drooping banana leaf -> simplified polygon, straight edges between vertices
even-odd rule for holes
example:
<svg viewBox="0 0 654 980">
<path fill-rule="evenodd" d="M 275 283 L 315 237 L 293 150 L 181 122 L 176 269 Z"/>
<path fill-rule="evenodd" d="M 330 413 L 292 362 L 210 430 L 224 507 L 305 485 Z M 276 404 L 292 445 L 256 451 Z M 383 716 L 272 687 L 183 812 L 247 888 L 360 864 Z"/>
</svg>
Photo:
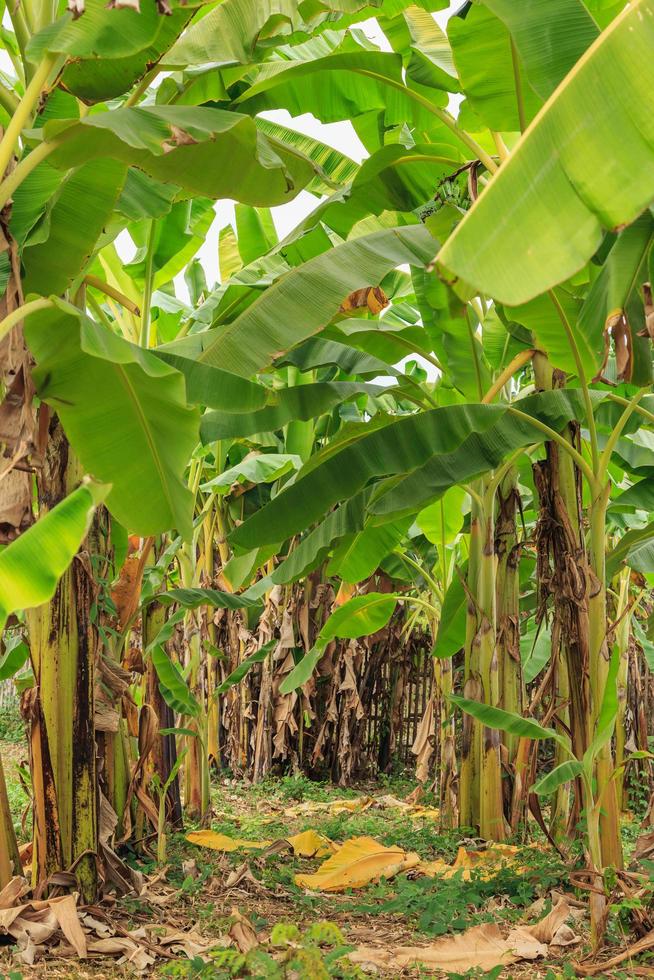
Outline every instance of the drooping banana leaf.
<svg viewBox="0 0 654 980">
<path fill-rule="evenodd" d="M 344 243 L 293 269 L 264 292 L 235 320 L 211 331 L 184 338 L 179 345 L 170 344 L 167 351 L 180 354 L 247 378 L 266 367 L 276 358 L 325 327 L 338 312 L 344 299 L 357 289 L 378 284 L 389 271 L 404 263 L 426 266 L 438 245 L 422 225 L 380 232 Z"/>
<path fill-rule="evenodd" d="M 474 131 L 484 125 L 494 130 L 514 132 L 520 130 L 520 117 L 515 82 L 514 66 L 511 49 L 511 39 L 505 24 L 487 7 L 474 2 L 449 20 L 447 30 L 461 86 L 466 98 L 461 108 L 460 121 Z M 520 78 L 524 113 L 528 122 L 533 118 L 542 103 L 526 79 L 523 66 L 518 61 L 517 68 Z M 475 117 L 482 124 L 475 126 Z"/>
<path fill-rule="evenodd" d="M 0 632 L 4 627 L 8 616 L 15 611 L 38 606 L 52 598 L 58 581 L 72 561 L 87 532 L 95 509 L 104 499 L 110 487 L 87 481 L 41 518 L 18 538 L 0 552 Z"/>
<path fill-rule="evenodd" d="M 236 414 L 227 410 L 211 412 L 204 415 L 201 422 L 201 439 L 205 444 L 220 439 L 242 437 L 261 432 L 275 431 L 293 420 L 310 420 L 316 418 L 340 404 L 359 395 L 380 395 L 390 390 L 381 386 L 354 382 L 317 382 L 317 383 L 281 389 L 271 393 L 270 404 L 256 411 Z"/>
<path fill-rule="evenodd" d="M 37 362 L 34 378 L 39 397 L 48 402 L 61 419 L 65 432 L 86 471 L 113 487 L 107 497 L 107 508 L 132 532 L 145 536 L 176 528 L 185 536 L 190 536 L 193 499 L 182 477 L 197 440 L 198 413 L 187 407 L 184 382 L 180 374 L 147 351 L 129 343 L 93 321 L 66 302 L 53 298 L 51 307 L 26 316 L 25 336 Z"/>
<path fill-rule="evenodd" d="M 22 260 L 25 271 L 23 292 L 45 295 L 65 293 L 73 281 L 85 268 L 100 236 L 111 215 L 126 177 L 126 169 L 123 163 L 107 158 L 83 165 L 70 173 L 59 185 L 40 223 L 32 232 L 22 251 Z"/>
<path fill-rule="evenodd" d="M 402 58 L 394 53 L 358 49 L 354 50 L 338 50 L 321 58 L 309 57 L 303 60 L 275 61 L 260 66 L 256 82 L 236 99 L 236 103 L 242 110 L 254 114 L 264 110 L 285 108 L 294 116 L 310 112 L 323 122 L 331 122 L 354 118 L 375 110 L 383 112 L 386 125 L 391 126 L 406 123 L 416 127 L 419 132 L 438 132 L 445 127 L 429 105 L 435 101 L 446 105 L 447 95 L 432 89 L 428 99 L 404 85 L 402 78 Z"/>
<path fill-rule="evenodd" d="M 127 6 L 110 8 L 103 0 L 86 0 L 83 18 L 72 19 L 67 12 L 32 37 L 27 47 L 28 58 L 37 65 L 47 53 L 60 53 L 68 57 L 60 79 L 67 90 L 88 104 L 114 98 L 124 93 L 159 61 L 160 57 L 174 42 L 195 12 L 196 3 L 174 3 L 170 16 L 162 16 L 154 3 L 147 3 L 139 10 Z"/>
<path fill-rule="evenodd" d="M 543 438 L 543 433 L 530 423 L 529 419 L 533 417 L 558 432 L 569 421 L 583 416 L 583 402 L 579 388 L 562 391 L 551 391 L 528 396 L 507 407 L 489 430 L 473 430 L 454 451 L 432 457 L 370 503 L 369 512 L 382 520 L 406 512 L 412 512 L 437 498 L 452 486 L 469 481 L 496 467 L 516 449 L 540 442 Z M 602 398 L 602 392 L 593 392 L 592 396 L 596 401 Z M 525 414 L 526 418 L 514 415 L 514 410 Z"/>
<path fill-rule="evenodd" d="M 650 56 L 654 41 L 654 0 L 637 0 L 609 25 L 559 86 L 511 154 L 441 250 L 439 262 L 448 277 L 458 279 L 510 306 L 523 303 L 570 277 L 582 267 L 598 248 L 605 228 L 617 228 L 635 220 L 654 198 L 654 119 L 648 109 L 648 95 L 654 86 L 654 61 Z"/>
<path fill-rule="evenodd" d="M 537 428 L 518 418 L 506 406 L 465 404 L 447 406 L 399 419 L 326 454 L 303 469 L 294 483 L 232 532 L 232 542 L 246 548 L 285 539 L 307 527 L 321 516 L 335 503 L 353 496 L 374 479 L 402 475 L 404 480 L 370 503 L 370 513 L 386 516 L 416 511 L 451 486 L 496 466 L 511 449 L 540 441 L 543 437 Z M 534 394 L 520 401 L 520 410 L 539 419 L 558 431 L 570 420 L 582 414 L 582 401 L 579 390 L 572 390 Z"/>
<path fill-rule="evenodd" d="M 56 141 L 57 147 L 49 156 L 50 163 L 64 169 L 105 156 L 137 167 L 158 180 L 176 184 L 191 194 L 213 198 L 231 198 L 257 206 L 277 205 L 293 199 L 314 175 L 312 162 L 297 153 L 290 153 L 280 144 L 273 149 L 251 119 L 241 114 L 212 108 L 168 106 L 124 106 L 109 112 L 90 114 L 80 120 L 51 120 L 43 126 L 45 141 Z"/>
</svg>

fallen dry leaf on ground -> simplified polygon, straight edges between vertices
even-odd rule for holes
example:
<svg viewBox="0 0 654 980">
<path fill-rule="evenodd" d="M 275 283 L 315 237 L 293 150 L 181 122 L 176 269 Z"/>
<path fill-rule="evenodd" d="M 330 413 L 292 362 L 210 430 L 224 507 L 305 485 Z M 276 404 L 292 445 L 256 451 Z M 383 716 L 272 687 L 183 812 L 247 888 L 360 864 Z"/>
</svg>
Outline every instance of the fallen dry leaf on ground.
<svg viewBox="0 0 654 980">
<path fill-rule="evenodd" d="M 420 861 L 419 854 L 407 852 L 398 847 L 386 847 L 370 837 L 356 837 L 347 841 L 313 874 L 297 874 L 294 879 L 297 885 L 310 889 L 334 892 L 361 887 L 379 878 L 389 878 L 418 865 Z"/>
<path fill-rule="evenodd" d="M 247 850 L 259 850 L 270 846 L 273 842 L 269 840 L 263 841 L 252 841 L 232 838 L 226 835 L 210 830 L 191 831 L 185 838 L 190 842 L 202 847 L 220 851 L 229 852 L 235 851 L 240 849 Z"/>
<path fill-rule="evenodd" d="M 256 932 L 251 922 L 244 916 L 239 913 L 237 909 L 232 909 L 232 917 L 234 920 L 229 930 L 229 935 L 232 939 L 241 953 L 246 953 L 258 945 L 258 940 Z"/>
<path fill-rule="evenodd" d="M 29 967 L 53 947 L 58 957 L 83 959 L 102 956 L 118 957 L 118 964 L 130 964 L 136 971 L 150 973 L 157 957 L 169 958 L 173 955 L 201 956 L 217 944 L 215 940 L 206 941 L 197 932 L 169 931 L 167 935 L 151 937 L 144 926 L 129 931 L 108 915 L 101 906 L 77 908 L 77 894 L 67 894 L 42 900 L 31 899 L 31 887 L 24 878 L 14 877 L 0 892 L 0 936 L 9 936 L 17 945 L 16 956 Z M 151 903 L 155 901 L 154 887 L 158 885 L 163 897 L 167 900 L 168 892 L 155 876 L 140 890 L 139 897 Z"/>
<path fill-rule="evenodd" d="M 287 838 L 286 839 L 293 849 L 295 856 L 308 858 L 317 857 L 323 857 L 333 853 L 338 849 L 338 845 L 335 844 L 327 838 L 319 834 L 314 829 L 309 829 L 303 832 Z"/>
<path fill-rule="evenodd" d="M 299 834 L 273 841 L 254 841 L 232 838 L 227 835 L 210 830 L 191 831 L 186 837 L 188 841 L 202 847 L 225 852 L 232 852 L 238 850 L 267 850 L 271 853 L 286 849 L 289 844 L 296 856 L 309 858 L 314 857 L 323 857 L 334 852 L 339 847 L 311 828 Z"/>
<path fill-rule="evenodd" d="M 419 947 L 398 947 L 392 950 L 373 947 L 360 947 L 348 955 L 351 961 L 362 966 L 369 965 L 396 973 L 411 965 L 419 965 L 451 972 L 479 969 L 487 971 L 499 966 L 508 966 L 523 960 L 533 960 L 547 955 L 548 947 L 564 924 L 570 910 L 566 902 L 561 901 L 542 921 L 531 927 L 517 926 L 504 937 L 498 925 L 491 923 L 475 926 L 456 936 L 445 937 L 427 946 Z"/>
<path fill-rule="evenodd" d="M 469 850 L 464 847 L 459 848 L 455 861 L 451 865 L 440 859 L 432 861 L 421 861 L 416 870 L 428 877 L 441 876 L 448 879 L 459 874 L 464 881 L 470 880 L 473 869 L 484 879 L 492 878 L 503 866 L 511 865 L 516 875 L 526 870 L 524 866 L 514 867 L 520 849 L 512 845 L 498 844 L 490 844 L 486 849 L 478 851 Z"/>
</svg>

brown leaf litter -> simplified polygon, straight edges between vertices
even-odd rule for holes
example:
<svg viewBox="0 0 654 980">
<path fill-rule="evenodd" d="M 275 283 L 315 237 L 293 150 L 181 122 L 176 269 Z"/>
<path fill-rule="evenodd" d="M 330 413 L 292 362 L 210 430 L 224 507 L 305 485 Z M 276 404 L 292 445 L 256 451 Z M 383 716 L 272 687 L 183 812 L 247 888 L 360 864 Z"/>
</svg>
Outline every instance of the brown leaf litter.
<svg viewBox="0 0 654 980">
<path fill-rule="evenodd" d="M 477 969 L 488 971 L 499 966 L 509 966 L 524 960 L 533 960 L 548 956 L 552 947 L 567 946 L 580 941 L 564 922 L 570 916 L 570 907 L 565 899 L 561 899 L 544 919 L 532 926 L 515 926 L 505 935 L 497 923 L 487 923 L 473 927 L 458 935 L 444 937 L 426 946 L 396 946 L 391 948 L 372 946 L 361 946 L 349 954 L 350 960 L 365 969 L 377 968 L 397 974 L 408 967 L 417 966 L 453 972 Z"/>
<path fill-rule="evenodd" d="M 149 972 L 157 959 L 202 956 L 217 945 L 216 940 L 208 941 L 191 929 L 185 931 L 164 927 L 157 923 L 132 929 L 123 928 L 117 917 L 111 917 L 104 907 L 79 907 L 77 893 L 66 894 L 45 899 L 34 899 L 31 887 L 24 877 L 13 877 L 0 892 L 0 936 L 7 936 L 15 942 L 17 959 L 24 965 L 31 966 L 45 955 L 83 960 L 109 956 L 115 959 L 119 965 L 128 964 L 138 972 Z M 172 902 L 176 894 L 174 890 L 161 887 L 155 892 L 154 886 L 160 883 L 158 879 L 145 884 L 137 897 L 155 905 L 164 905 Z"/>
</svg>

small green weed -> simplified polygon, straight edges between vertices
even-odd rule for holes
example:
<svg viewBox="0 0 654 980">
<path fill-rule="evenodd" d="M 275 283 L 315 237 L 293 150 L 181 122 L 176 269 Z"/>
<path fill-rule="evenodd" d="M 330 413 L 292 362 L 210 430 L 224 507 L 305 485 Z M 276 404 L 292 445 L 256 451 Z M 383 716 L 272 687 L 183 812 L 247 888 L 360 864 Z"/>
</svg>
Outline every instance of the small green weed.
<svg viewBox="0 0 654 980">
<path fill-rule="evenodd" d="M 360 970 L 346 959 L 346 955 L 353 947 L 346 945 L 342 934 L 336 925 L 330 922 L 316 922 L 302 933 L 296 924 L 280 923 L 273 928 L 269 943 L 257 947 L 244 954 L 232 949 L 221 949 L 210 953 L 211 963 L 205 963 L 198 958 L 168 964 L 159 972 L 159 976 L 178 980 L 230 980 L 234 978 L 265 978 L 271 980 L 353 980 L 363 976 Z"/>
</svg>

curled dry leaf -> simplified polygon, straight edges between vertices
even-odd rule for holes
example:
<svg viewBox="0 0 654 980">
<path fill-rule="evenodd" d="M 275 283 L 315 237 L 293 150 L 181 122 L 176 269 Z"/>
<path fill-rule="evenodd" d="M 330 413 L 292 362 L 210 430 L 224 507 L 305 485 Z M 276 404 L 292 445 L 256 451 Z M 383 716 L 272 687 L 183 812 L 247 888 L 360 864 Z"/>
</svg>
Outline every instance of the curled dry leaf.
<svg viewBox="0 0 654 980">
<path fill-rule="evenodd" d="M 369 286 L 354 291 L 342 302 L 340 309 L 340 313 L 353 313 L 359 310 L 367 308 L 370 313 L 377 315 L 390 303 L 381 287 L 375 287 Z"/>
<path fill-rule="evenodd" d="M 542 921 L 531 927 L 520 926 L 513 928 L 505 938 L 498 925 L 489 923 L 473 927 L 458 935 L 441 939 L 431 945 L 420 947 L 398 947 L 391 950 L 372 947 L 360 947 L 348 955 L 352 962 L 365 966 L 370 965 L 397 973 L 414 964 L 451 972 L 463 972 L 475 969 L 488 971 L 500 966 L 508 966 L 523 960 L 533 960 L 547 955 L 549 943 L 553 941 L 569 912 L 568 904 L 562 900 Z"/>
<path fill-rule="evenodd" d="M 334 853 L 338 848 L 338 846 L 325 837 L 319 834 L 314 829 L 310 829 L 286 839 L 293 849 L 294 856 L 307 858 L 318 857 L 322 857 Z"/>
<path fill-rule="evenodd" d="M 232 914 L 233 922 L 229 930 L 229 935 L 241 953 L 246 953 L 258 945 L 258 940 L 256 932 L 251 922 L 244 916 L 239 913 L 237 909 L 233 909 Z"/>
<path fill-rule="evenodd" d="M 356 837 L 347 841 L 313 874 L 296 874 L 294 880 L 298 886 L 321 891 L 338 892 L 351 888 L 360 888 L 380 878 L 389 878 L 417 866 L 420 862 L 419 854 L 407 852 L 398 847 L 386 847 L 370 837 Z"/>
<path fill-rule="evenodd" d="M 492 878 L 503 867 L 510 865 L 515 874 L 523 873 L 526 869 L 524 866 L 514 867 L 520 849 L 512 845 L 498 844 L 490 844 L 485 850 L 477 851 L 468 850 L 464 847 L 459 848 L 455 861 L 451 864 L 441 860 L 426 862 L 420 862 L 416 870 L 427 877 L 440 876 L 448 879 L 459 874 L 464 882 L 471 879 L 473 868 L 478 876 L 484 879 Z"/>
</svg>

